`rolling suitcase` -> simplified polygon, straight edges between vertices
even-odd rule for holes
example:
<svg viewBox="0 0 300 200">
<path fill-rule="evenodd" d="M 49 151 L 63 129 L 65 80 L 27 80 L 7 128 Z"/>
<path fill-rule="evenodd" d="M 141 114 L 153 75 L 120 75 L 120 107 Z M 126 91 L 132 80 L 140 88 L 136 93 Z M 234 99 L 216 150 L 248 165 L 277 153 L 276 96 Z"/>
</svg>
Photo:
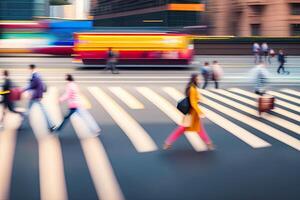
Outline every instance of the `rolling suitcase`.
<svg viewBox="0 0 300 200">
<path fill-rule="evenodd" d="M 260 116 L 262 112 L 268 112 L 272 110 L 273 109 L 274 109 L 275 98 L 273 96 L 269 95 L 263 95 L 259 97 L 258 102 L 258 111 Z"/>
</svg>

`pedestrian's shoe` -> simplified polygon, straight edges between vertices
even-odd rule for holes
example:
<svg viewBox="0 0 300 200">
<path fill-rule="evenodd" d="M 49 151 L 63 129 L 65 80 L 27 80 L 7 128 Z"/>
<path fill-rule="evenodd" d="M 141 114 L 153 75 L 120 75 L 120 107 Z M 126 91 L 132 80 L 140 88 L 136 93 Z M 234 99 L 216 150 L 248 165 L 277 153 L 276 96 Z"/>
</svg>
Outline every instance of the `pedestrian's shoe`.
<svg viewBox="0 0 300 200">
<path fill-rule="evenodd" d="M 287 72 L 284 73 L 288 75 L 291 73 L 287 71 Z"/>
<path fill-rule="evenodd" d="M 215 150 L 215 147 L 213 143 L 209 143 L 208 145 L 207 143 L 207 147 L 209 151 L 211 151 Z"/>
<path fill-rule="evenodd" d="M 57 127 L 56 126 L 52 126 L 52 128 L 51 126 L 49 130 L 51 133 L 56 131 L 57 129 Z"/>
<path fill-rule="evenodd" d="M 165 143 L 163 147 L 164 150 L 168 150 L 171 149 L 172 145 L 170 144 Z"/>
</svg>

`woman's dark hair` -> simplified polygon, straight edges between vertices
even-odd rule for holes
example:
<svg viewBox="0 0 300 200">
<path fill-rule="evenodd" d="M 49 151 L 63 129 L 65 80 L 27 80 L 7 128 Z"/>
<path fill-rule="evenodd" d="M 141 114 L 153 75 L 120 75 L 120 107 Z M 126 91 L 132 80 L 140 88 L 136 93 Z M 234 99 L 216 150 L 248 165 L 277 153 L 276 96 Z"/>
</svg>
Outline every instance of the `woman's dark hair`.
<svg viewBox="0 0 300 200">
<path fill-rule="evenodd" d="M 72 75 L 71 74 L 67 74 L 66 76 L 66 80 L 69 81 L 74 81 L 74 79 Z"/>
<path fill-rule="evenodd" d="M 200 74 L 195 73 L 193 74 L 192 74 L 188 83 L 186 87 L 185 93 L 187 97 L 188 96 L 189 96 L 190 91 L 190 87 L 193 85 L 196 85 L 194 86 L 198 87 L 197 78 L 199 75 Z"/>
<path fill-rule="evenodd" d="M 9 76 L 9 74 L 8 70 L 4 70 L 3 73 L 4 76 L 7 77 Z"/>
</svg>

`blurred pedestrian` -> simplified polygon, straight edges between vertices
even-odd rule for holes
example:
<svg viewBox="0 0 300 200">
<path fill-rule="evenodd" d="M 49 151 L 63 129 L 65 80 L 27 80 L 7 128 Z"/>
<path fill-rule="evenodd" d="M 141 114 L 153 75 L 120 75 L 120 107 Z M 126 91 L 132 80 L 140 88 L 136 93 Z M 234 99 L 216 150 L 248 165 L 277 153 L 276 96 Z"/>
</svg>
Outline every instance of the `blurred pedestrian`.
<svg viewBox="0 0 300 200">
<path fill-rule="evenodd" d="M 262 55 L 263 53 L 265 63 L 269 62 L 270 64 L 270 62 L 269 47 L 267 43 L 266 42 L 262 43 L 261 47 L 262 51 Z"/>
<path fill-rule="evenodd" d="M 271 61 L 273 57 L 275 57 L 276 52 L 275 51 L 274 49 L 270 49 L 269 54 L 269 64 L 271 64 Z"/>
<path fill-rule="evenodd" d="M 215 83 L 215 88 L 218 89 L 219 87 L 219 81 L 223 75 L 223 70 L 221 66 L 219 65 L 218 61 L 213 61 L 212 68 L 212 79 Z"/>
<path fill-rule="evenodd" d="M 212 71 L 210 66 L 209 63 L 210 62 L 205 62 L 203 66 L 201 68 L 201 72 L 204 82 L 203 87 L 202 85 L 202 89 L 205 89 L 207 87 L 208 83 L 211 78 Z"/>
<path fill-rule="evenodd" d="M 56 131 L 60 131 L 72 115 L 76 113 L 83 119 L 85 123 L 93 134 L 97 135 L 100 133 L 100 129 L 96 122 L 95 121 L 86 110 L 81 107 L 80 98 L 80 92 L 79 88 L 75 82 L 73 77 L 71 74 L 67 74 L 66 77 L 66 81 L 68 82 L 66 86 L 65 93 L 60 97 L 59 101 L 62 102 L 67 101 L 68 103 L 69 111 L 67 115 L 65 116 L 63 122 L 54 130 Z"/>
<path fill-rule="evenodd" d="M 4 79 L 4 83 L 2 87 L 2 91 L 3 89 L 2 93 L 1 91 L 2 97 L 1 103 L 3 104 L 3 112 L 1 120 L 0 128 L 4 127 L 3 126 L 4 119 L 7 112 L 8 111 L 21 115 L 21 117 L 23 117 L 23 113 L 15 110 L 15 105 L 14 101 L 10 98 L 11 92 L 12 92 L 13 84 L 10 78 L 9 77 L 9 72 L 8 70 L 4 70 L 3 73 Z"/>
<path fill-rule="evenodd" d="M 107 61 L 105 70 L 109 70 L 110 69 L 113 74 L 118 74 L 118 70 L 116 69 L 117 59 L 117 55 L 118 57 L 117 53 L 112 50 L 112 48 L 109 48 L 107 54 Z"/>
<path fill-rule="evenodd" d="M 268 81 L 269 73 L 266 68 L 264 63 L 262 62 L 259 63 L 259 64 L 254 67 L 251 71 L 252 79 L 255 85 L 255 93 L 259 95 L 264 95 L 266 91 L 266 86 Z"/>
<path fill-rule="evenodd" d="M 252 51 L 254 55 L 254 63 L 257 64 L 255 63 L 259 62 L 260 58 L 260 53 L 261 49 L 259 44 L 256 42 L 255 42 L 252 47 Z"/>
<path fill-rule="evenodd" d="M 289 74 L 289 72 L 285 70 L 285 67 L 284 66 L 286 62 L 286 56 L 282 49 L 280 49 L 278 54 L 278 58 L 279 66 L 277 70 L 277 73 L 280 74 L 281 74 L 281 69 L 283 73 L 284 74 Z"/>
<path fill-rule="evenodd" d="M 199 75 L 197 74 L 192 74 L 192 75 L 188 84 L 187 85 L 185 93 L 186 95 L 186 99 L 188 100 L 189 104 L 188 112 L 183 114 L 185 114 L 182 125 L 179 125 L 169 136 L 166 140 L 163 148 L 166 150 L 166 149 L 170 149 L 172 145 L 179 137 L 183 135 L 185 131 L 188 131 L 197 132 L 199 136 L 200 136 L 207 146 L 208 150 L 213 150 L 214 146 L 211 140 L 207 134 L 201 120 L 204 116 L 204 115 L 200 108 L 198 104 L 200 100 L 200 95 L 198 91 L 198 89 L 201 79 Z"/>
<path fill-rule="evenodd" d="M 40 107 L 43 114 L 46 120 L 49 131 L 51 132 L 53 131 L 55 127 L 50 118 L 45 108 L 41 102 L 41 101 L 43 97 L 43 93 L 46 92 L 46 86 L 42 79 L 40 75 L 37 71 L 36 67 L 33 63 L 29 67 L 30 72 L 31 70 L 31 78 L 28 85 L 23 91 L 23 92 L 28 91 L 31 93 L 31 98 L 28 105 L 28 113 L 29 113 L 33 105 L 37 104 Z"/>
</svg>

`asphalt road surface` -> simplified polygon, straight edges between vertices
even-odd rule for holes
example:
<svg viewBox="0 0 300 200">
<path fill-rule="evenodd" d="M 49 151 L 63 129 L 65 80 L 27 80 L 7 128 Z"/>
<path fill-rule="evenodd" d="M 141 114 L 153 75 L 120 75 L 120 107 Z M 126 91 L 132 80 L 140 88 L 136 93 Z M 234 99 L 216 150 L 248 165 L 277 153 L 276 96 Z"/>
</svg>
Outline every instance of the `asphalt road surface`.
<svg viewBox="0 0 300 200">
<path fill-rule="evenodd" d="M 127 66 L 120 68 L 120 74 L 114 75 L 99 68 L 82 68 L 71 63 L 71 58 L 2 57 L 0 61 L 0 69 L 9 69 L 16 85 L 24 87 L 30 75 L 26 65 L 33 63 L 37 65 L 48 87 L 43 102 L 54 123 L 58 124 L 67 110 L 67 105 L 58 103 L 58 98 L 64 91 L 64 74 L 72 73 L 80 87 L 82 104 L 97 122 L 101 128 L 101 134 L 97 137 L 88 130 L 85 122 L 76 114 L 58 135 L 51 134 L 47 131 L 45 121 L 38 106 L 33 107 L 28 117 L 22 121 L 18 115 L 10 114 L 6 116 L 3 129 L 0 133 L 0 200 L 22 200 L 26 199 L 59 200 L 69 199 L 88 200 L 98 199 L 105 200 L 244 200 L 300 200 L 299 186 L 300 172 L 300 69 L 298 65 L 300 57 L 289 57 L 287 67 L 291 75 L 276 75 L 277 62 L 268 66 L 270 73 L 269 94 L 276 96 L 276 106 L 272 112 L 258 116 L 256 103 L 257 97 L 253 92 L 253 86 L 249 80 L 249 70 L 253 65 L 251 56 L 233 57 L 227 56 L 219 57 L 209 56 L 196 57 L 192 68 L 175 68 L 131 67 Z M 182 116 L 176 109 L 176 102 L 182 98 L 185 85 L 191 73 L 198 72 L 199 62 L 210 61 L 218 59 L 224 68 L 224 77 L 220 85 L 222 89 L 214 90 L 212 82 L 206 90 L 200 90 L 203 100 L 200 105 L 206 115 L 204 122 L 206 130 L 216 146 L 216 151 L 208 151 L 196 133 L 187 133 L 174 144 L 170 150 L 162 150 L 162 146 L 166 138 L 176 127 Z M 18 108 L 26 109 L 26 98 L 18 104 Z"/>
</svg>

